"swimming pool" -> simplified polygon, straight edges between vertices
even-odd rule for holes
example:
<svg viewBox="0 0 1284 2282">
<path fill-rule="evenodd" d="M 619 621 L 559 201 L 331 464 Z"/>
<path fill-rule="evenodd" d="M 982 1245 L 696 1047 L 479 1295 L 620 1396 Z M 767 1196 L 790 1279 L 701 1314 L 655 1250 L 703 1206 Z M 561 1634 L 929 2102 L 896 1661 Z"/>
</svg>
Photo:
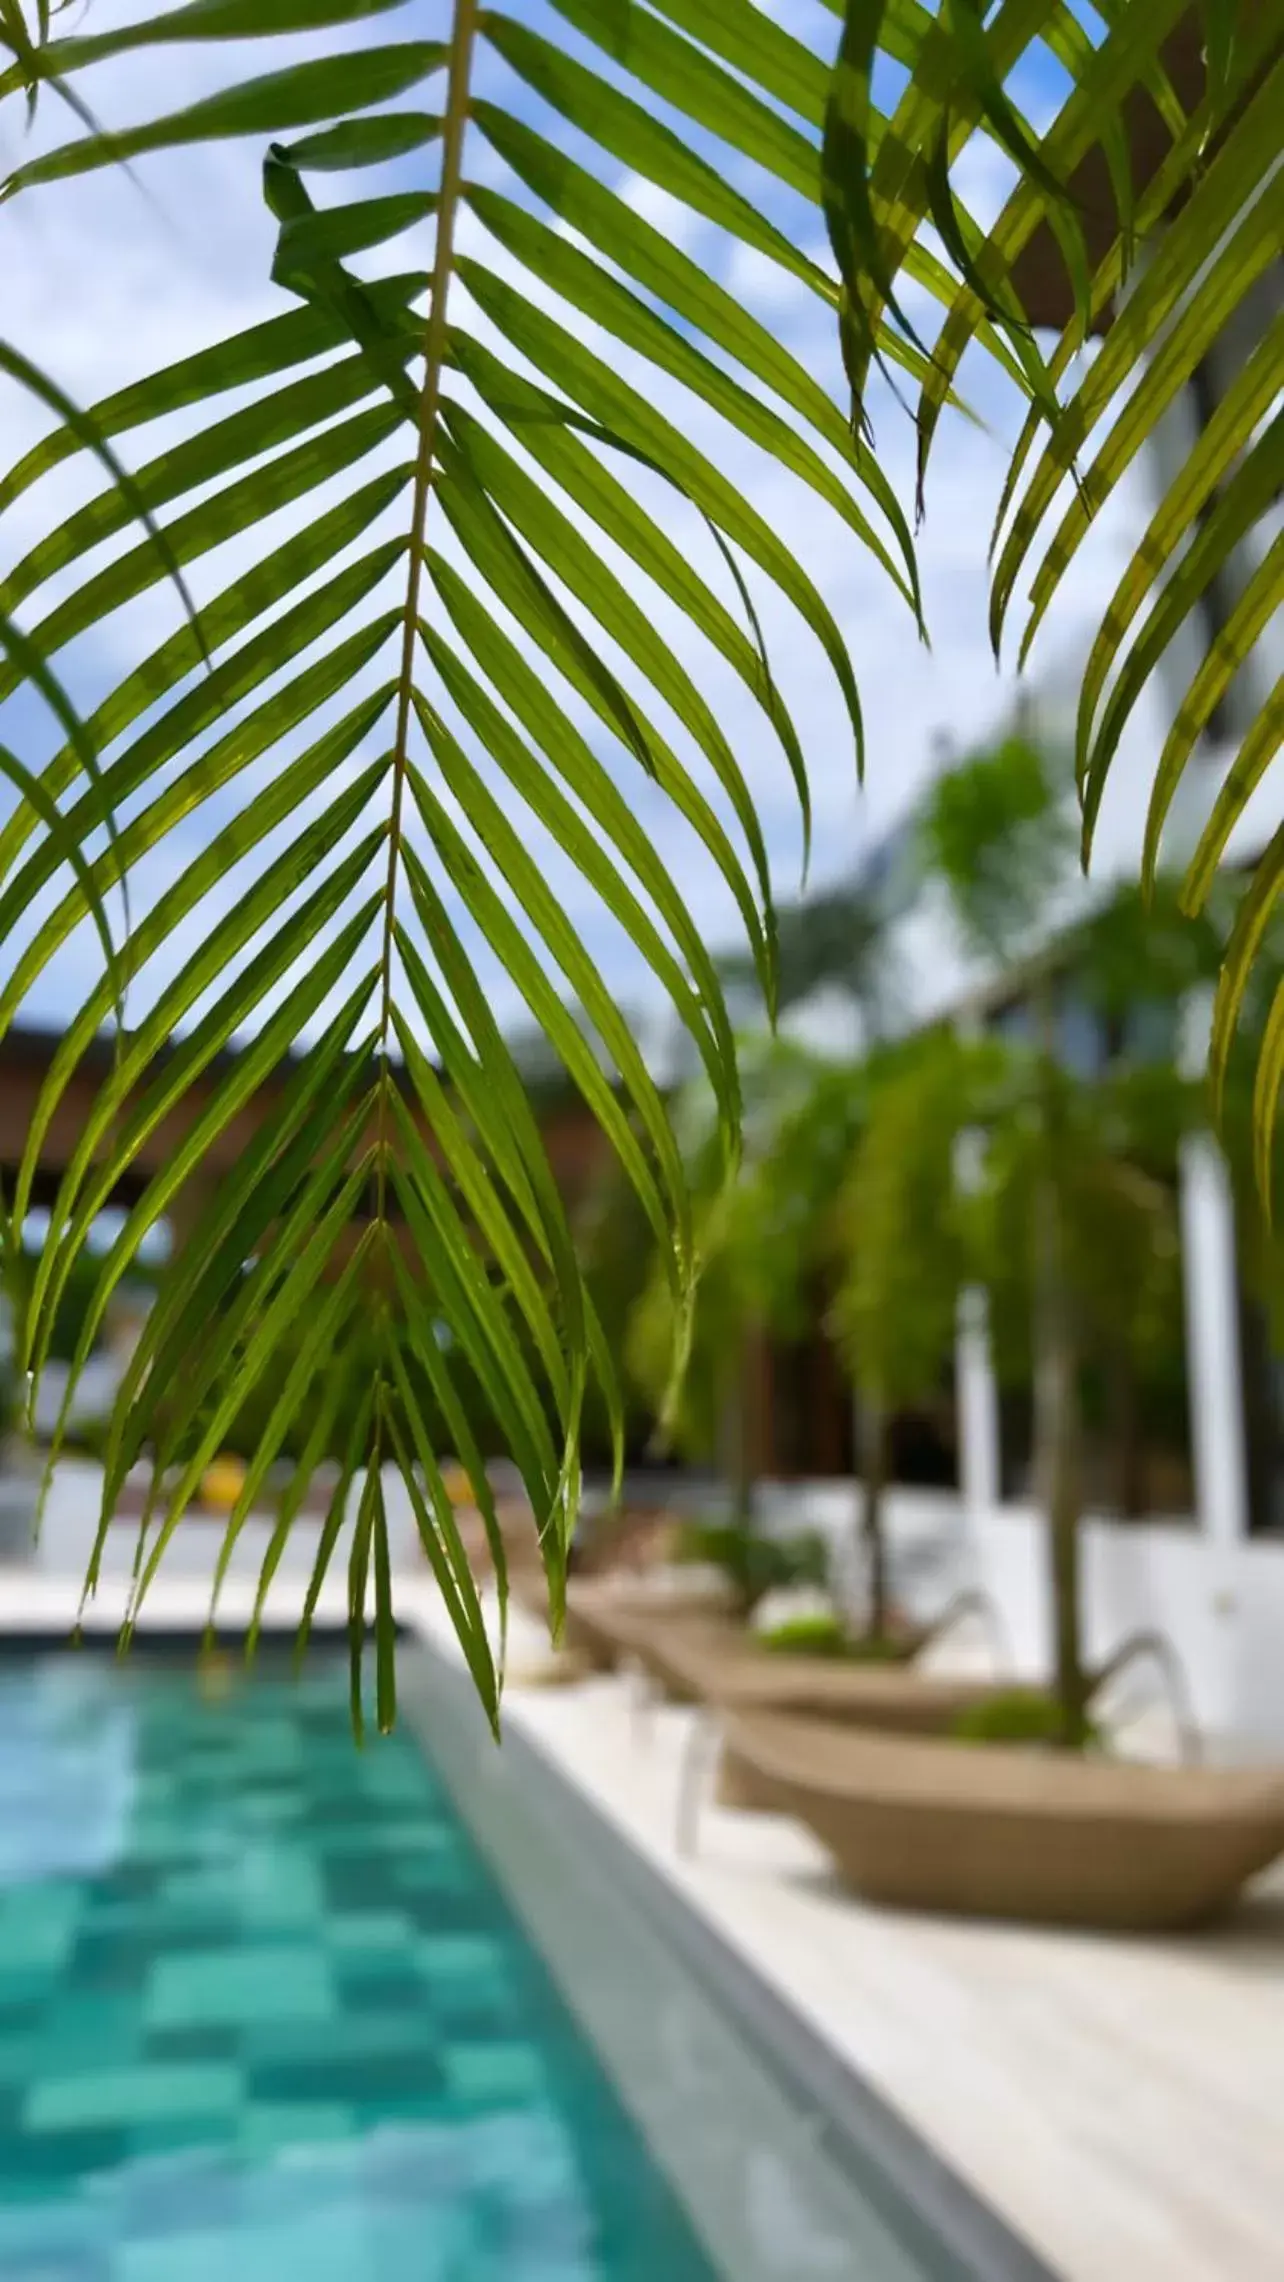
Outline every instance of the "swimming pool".
<svg viewBox="0 0 1284 2282">
<path fill-rule="evenodd" d="M 0 2275 L 13 2282 L 429 2282 L 713 2282 L 714 2268 L 430 1765 L 410 1734 L 354 1749 L 341 1661 L 322 1656 L 296 1684 L 268 1661 L 212 1702 L 198 1688 L 191 1655 L 33 1657 L 0 1667 Z"/>
<path fill-rule="evenodd" d="M 356 1751 L 348 1722 L 346 1656 L 319 1643 L 301 1683 L 282 1653 L 225 1662 L 226 1693 L 202 1693 L 193 1639 L 151 1633 L 128 1660 L 0 1637 L 0 2275 L 4 2282 L 470 2282 L 1053 2282 L 1048 2270 L 681 1893 L 663 1867 L 632 1846 L 513 1721 L 496 1751 L 461 1659 L 420 1638 L 400 1658 L 401 1733 Z"/>
</svg>

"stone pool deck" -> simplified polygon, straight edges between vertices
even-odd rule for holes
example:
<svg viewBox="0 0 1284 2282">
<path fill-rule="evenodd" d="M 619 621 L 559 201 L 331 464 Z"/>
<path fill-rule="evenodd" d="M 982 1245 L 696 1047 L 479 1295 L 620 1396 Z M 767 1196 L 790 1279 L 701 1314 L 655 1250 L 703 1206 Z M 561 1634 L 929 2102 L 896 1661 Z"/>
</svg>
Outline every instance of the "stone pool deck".
<svg viewBox="0 0 1284 2282">
<path fill-rule="evenodd" d="M 508 1718 L 666 1880 L 1066 2282 L 1277 2282 L 1284 2269 L 1284 1867 L 1260 1881 L 1234 1920 L 1215 1933 L 1164 1942 L 1111 1939 L 909 1917 L 865 1908 L 836 1885 L 820 1847 L 792 1823 L 706 1807 L 696 1857 L 677 1854 L 674 1809 L 691 1714 L 663 1707 L 639 1727 L 628 1681 L 600 1677 L 557 1686 L 521 1684 L 520 1673 L 542 1654 L 539 1629 L 516 1617 Z M 0 1634 L 69 1629 L 83 1572 L 54 1571 L 45 1560 L 38 1569 L 0 1571 Z M 208 1603 L 208 1559 L 163 1569 L 148 1600 L 145 1623 L 182 1630 L 203 1624 Z M 398 1578 L 398 1610 L 407 1625 L 452 1653 L 435 1589 L 420 1567 Z M 243 1625 L 253 1605 L 254 1546 L 247 1543 L 222 1596 L 223 1621 Z M 268 1616 L 294 1621 L 308 1564 L 301 1542 L 272 1593 Z M 110 1629 L 124 1612 L 128 1564 L 115 1560 L 98 1596 L 96 1622 Z M 341 1561 L 317 1611 L 321 1622 L 343 1622 L 346 1603 Z"/>
<path fill-rule="evenodd" d="M 512 1686 L 507 1715 L 641 1852 L 1067 2282 L 1277 2282 L 1284 2269 L 1284 1867 L 1271 1871 L 1222 1930 L 1161 1943 L 898 1916 L 862 1906 L 835 1883 L 821 1847 L 789 1821 L 705 1807 L 695 1859 L 677 1854 L 674 1813 L 691 1713 L 663 1707 L 639 1731 L 628 1681 L 608 1676 L 564 1686 Z M 519 1630 L 514 1657 L 540 1637 Z"/>
</svg>

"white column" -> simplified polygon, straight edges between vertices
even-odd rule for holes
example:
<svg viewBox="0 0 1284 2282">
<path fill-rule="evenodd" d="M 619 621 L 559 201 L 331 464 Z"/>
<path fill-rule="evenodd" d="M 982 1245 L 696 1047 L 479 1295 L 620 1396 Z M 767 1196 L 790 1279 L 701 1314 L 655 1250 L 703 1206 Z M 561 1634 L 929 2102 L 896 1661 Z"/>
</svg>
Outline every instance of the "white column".
<svg viewBox="0 0 1284 2282">
<path fill-rule="evenodd" d="M 993 1510 L 1001 1500 L 1000 1439 L 997 1391 L 990 1350 L 987 1294 L 975 1286 L 961 1294 L 956 1349 L 956 1384 L 959 1421 L 960 1485 L 965 1508 L 971 1521 Z"/>
<path fill-rule="evenodd" d="M 1181 1201 L 1191 1436 L 1197 1514 L 1204 1534 L 1218 1545 L 1238 1544 L 1248 1533 L 1248 1501 L 1241 1376 L 1233 1206 L 1225 1164 L 1211 1136 L 1191 1136 L 1182 1148 Z"/>
<path fill-rule="evenodd" d="M 960 1294 L 956 1340 L 956 1397 L 958 1412 L 961 1493 L 968 1520 L 973 1524 L 998 1504 L 1000 1496 L 1000 1443 L 997 1392 L 989 1340 L 988 1296 L 982 1287 L 970 1287 Z M 974 1192 L 981 1179 L 983 1138 L 977 1131 L 961 1134 L 956 1154 L 956 1178 L 961 1189 Z"/>
<path fill-rule="evenodd" d="M 1181 1210 L 1191 1438 L 1197 1518 L 1205 1537 L 1223 1549 L 1238 1544 L 1248 1535 L 1248 1491 L 1242 1393 L 1234 1207 L 1226 1165 L 1212 1137 L 1201 1133 L 1187 1138 L 1181 1156 Z M 1199 1069 L 1206 1047 L 1211 1001 L 1205 996 L 1188 1007 L 1184 1056 L 1188 1068 Z"/>
</svg>

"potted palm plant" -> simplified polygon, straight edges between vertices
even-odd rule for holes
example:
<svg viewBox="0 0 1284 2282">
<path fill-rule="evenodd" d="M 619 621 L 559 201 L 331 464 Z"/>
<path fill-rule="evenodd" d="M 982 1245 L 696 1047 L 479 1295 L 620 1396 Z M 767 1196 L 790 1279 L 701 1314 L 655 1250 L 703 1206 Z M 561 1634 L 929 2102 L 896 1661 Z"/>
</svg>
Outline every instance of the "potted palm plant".
<svg viewBox="0 0 1284 2282">
<path fill-rule="evenodd" d="M 1180 1135 L 1199 1113 L 1199 1096 L 1162 1052 L 1079 1067 L 1067 1033 L 1066 973 L 1079 1010 L 1109 1017 L 1118 1035 L 1129 1007 L 1172 1005 L 1216 953 L 1206 930 L 1191 930 L 1163 892 L 1144 916 L 1131 888 L 1106 898 L 1063 947 L 1061 971 L 1055 973 L 1039 940 L 1040 920 L 1056 910 L 1070 875 L 1074 834 L 1053 762 L 1030 741 L 1018 735 L 959 766 L 938 785 L 923 817 L 929 867 L 943 887 L 964 945 L 996 965 L 1025 959 L 1024 1033 L 1009 1042 L 1003 1076 L 990 1090 L 987 1171 L 972 1223 L 992 1296 L 1030 1307 L 1033 1319 L 1036 1491 L 1046 1517 L 1054 1667 L 1053 1699 L 1025 1699 L 995 1713 L 997 1731 L 1035 1736 L 1078 1750 L 1088 1741 L 1090 1680 L 1083 1648 L 1079 1528 L 1083 1499 L 1083 1366 L 1103 1345 L 1135 1351 L 1179 1302 L 1175 1166 Z"/>
<path fill-rule="evenodd" d="M 690 1339 L 677 1374 L 672 1367 L 679 1331 L 668 1284 L 657 1261 L 629 1319 L 625 1347 L 627 1366 L 659 1418 L 659 1433 L 693 1458 L 718 1457 L 726 1481 L 729 1512 L 718 1556 L 706 1541 L 703 1556 L 734 1572 L 734 1589 L 746 1613 L 773 1588 L 827 1582 L 823 1549 L 803 1541 L 790 1548 L 769 1542 L 757 1529 L 757 1479 L 764 1439 L 753 1377 L 763 1343 L 798 1336 L 812 1321 L 817 1275 L 825 1260 L 827 1219 L 861 1119 L 863 1075 L 859 1066 L 826 1058 L 784 1038 L 742 1043 L 746 1147 L 737 1177 L 727 1184 L 717 1154 L 716 1108 L 703 1085 L 688 1088 L 679 1115 L 700 1210 L 701 1273 Z"/>
<path fill-rule="evenodd" d="M 930 1393 L 950 1351 L 962 1260 L 961 1229 L 935 1198 L 936 1224 L 929 1230 L 917 1210 L 933 1183 L 948 1185 L 949 1123 L 961 1105 L 965 1072 L 977 1057 L 947 1038 L 908 1049 L 880 1049 L 862 1063 L 834 1062 L 791 1045 L 760 1047 L 749 1060 L 751 1157 L 732 1192 L 718 1198 L 707 1223 L 706 1263 L 687 1368 L 674 1394 L 673 1429 L 694 1453 L 703 1453 L 721 1427 L 732 1491 L 732 1523 L 723 1531 L 725 1560 L 738 1570 L 738 1595 L 747 1612 L 773 1586 L 830 1584 L 822 1559 L 804 1540 L 787 1549 L 753 1534 L 757 1422 L 744 1398 L 752 1341 L 768 1335 L 789 1337 L 812 1324 L 825 1307 L 817 1292 L 835 1294 L 831 1324 L 851 1367 L 862 1421 L 860 1554 L 864 1586 L 858 1618 L 850 1610 L 792 1616 L 765 1638 L 782 1652 L 855 1657 L 905 1657 L 921 1637 L 898 1620 L 889 1593 L 882 1519 L 892 1409 Z M 675 1332 L 664 1285 L 656 1276 L 631 1326 L 630 1357 L 658 1403 Z M 715 1558 L 707 1532 L 700 1537 L 705 1559 Z M 937 1156 L 922 1158 L 922 1143 L 929 1135 Z M 909 1167 L 918 1166 L 913 1191 L 903 1185 Z"/>
<path fill-rule="evenodd" d="M 745 1145 L 735 1179 L 724 1176 L 716 1103 L 704 1083 L 692 1081 L 674 1112 L 694 1193 L 700 1278 L 689 1338 L 683 1339 L 668 1277 L 652 1243 L 646 1282 L 628 1314 L 624 1342 L 627 1367 L 657 1419 L 659 1443 L 673 1442 L 694 1458 L 717 1454 L 727 1481 L 733 1518 L 741 1525 L 752 1522 L 761 1439 L 755 1408 L 754 1363 L 764 1340 L 795 1336 L 809 1320 L 826 1210 L 846 1161 L 860 1114 L 860 1069 L 819 1056 L 791 1040 L 752 1038 L 741 1042 Z"/>
<path fill-rule="evenodd" d="M 885 1056 L 868 1086 L 866 1116 L 834 1211 L 831 1235 L 837 1289 L 829 1320 L 855 1387 L 863 1491 L 861 1526 L 869 1635 L 881 1642 L 889 1630 L 888 1567 L 883 1512 L 889 1469 L 889 1432 L 894 1412 L 931 1398 L 953 1350 L 959 1294 L 968 1278 L 968 1223 L 952 1181 L 955 1144 L 993 1067 L 992 1056 L 944 1031 L 934 1031 L 898 1053 Z"/>
</svg>

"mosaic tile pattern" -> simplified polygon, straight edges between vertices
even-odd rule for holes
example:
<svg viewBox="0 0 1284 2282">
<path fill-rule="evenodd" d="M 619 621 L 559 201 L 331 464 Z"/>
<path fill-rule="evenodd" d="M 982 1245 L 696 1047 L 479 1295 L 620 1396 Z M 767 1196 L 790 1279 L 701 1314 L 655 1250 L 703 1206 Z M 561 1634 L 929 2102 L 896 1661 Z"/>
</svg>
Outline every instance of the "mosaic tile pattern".
<svg viewBox="0 0 1284 2282">
<path fill-rule="evenodd" d="M 440 2282 L 714 2282 L 690 2231 L 414 1741 L 401 1735 L 356 1752 L 347 1722 L 346 1672 L 318 1662 L 298 1684 L 265 1666 L 217 1703 L 203 1700 L 190 1665 L 67 1656 L 0 1667 L 0 2273 L 6 2282 Z"/>
</svg>

